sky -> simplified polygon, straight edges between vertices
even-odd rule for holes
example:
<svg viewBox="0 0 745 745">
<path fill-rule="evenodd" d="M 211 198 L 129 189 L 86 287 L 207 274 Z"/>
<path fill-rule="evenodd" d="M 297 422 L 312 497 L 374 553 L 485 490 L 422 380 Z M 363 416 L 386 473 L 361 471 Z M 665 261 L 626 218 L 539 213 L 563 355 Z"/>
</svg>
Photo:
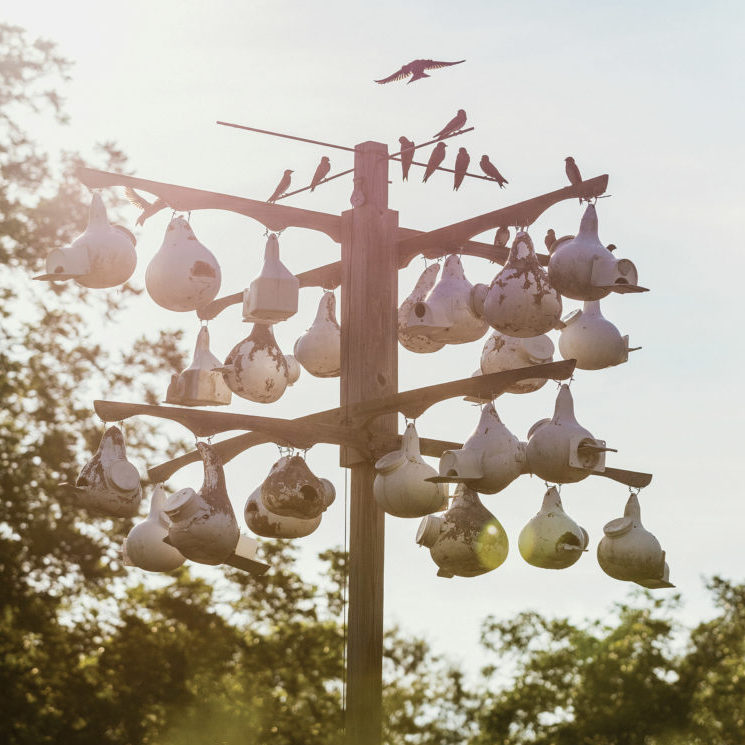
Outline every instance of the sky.
<svg viewBox="0 0 745 745">
<path fill-rule="evenodd" d="M 259 199 L 267 199 L 286 167 L 294 169 L 295 186 L 307 185 L 322 154 L 331 157 L 332 172 L 352 167 L 351 153 L 216 126 L 220 119 L 349 146 L 372 139 L 397 149 L 399 135 L 427 141 L 462 107 L 475 131 L 452 141 L 444 165 L 452 167 L 457 146 L 468 147 L 474 167 L 485 152 L 510 182 L 505 190 L 474 178 L 454 193 L 449 174 L 439 173 L 424 185 L 419 170 L 405 183 L 392 162 L 389 203 L 403 227 L 430 230 L 565 186 L 564 157 L 573 154 L 585 178 L 608 172 L 610 198 L 597 202 L 601 239 L 636 264 L 645 295 L 610 295 L 602 310 L 641 350 L 615 369 L 577 372 L 572 388 L 578 421 L 619 452 L 608 454 L 608 465 L 654 473 L 654 480 L 640 495 L 643 523 L 659 538 L 684 604 L 679 619 L 690 624 L 711 614 L 703 579 L 716 573 L 743 582 L 742 407 L 742 303 L 738 280 L 744 275 L 742 239 L 745 110 L 741 50 L 745 6 L 735 2 L 441 2 L 188 2 L 132 0 L 124 6 L 78 0 L 62 3 L 9 0 L 0 18 L 58 42 L 61 53 L 74 62 L 66 95 L 69 126 L 35 118 L 26 124 L 48 150 L 73 149 L 90 155 L 96 142 L 113 141 L 127 154 L 132 171 L 146 178 Z M 621 515 L 629 490 L 607 479 L 593 478 L 561 489 L 565 510 L 590 533 L 590 550 L 568 571 L 539 570 L 524 563 L 517 550 L 518 531 L 539 509 L 545 485 L 525 475 L 503 492 L 482 498 L 510 535 L 511 552 L 501 568 L 477 578 L 439 579 L 428 551 L 413 542 L 419 521 L 386 517 L 385 620 L 430 640 L 435 649 L 473 669 L 479 664 L 479 627 L 488 613 L 504 618 L 527 608 L 578 619 L 602 617 L 634 587 L 605 576 L 594 556 L 605 522 Z M 220 296 L 242 290 L 261 269 L 265 227 L 235 213 L 193 213 L 195 235 L 218 257 L 224 274 Z M 345 481 L 334 446 L 316 445 L 307 456 L 312 470 L 336 483 L 337 498 L 314 535 L 300 540 L 304 576 L 321 581 L 317 552 L 344 543 Z M 400 391 L 468 376 L 476 369 L 484 340 L 420 356 L 399 347 Z M 338 379 L 314 379 L 305 372 L 279 402 L 264 406 L 233 397 L 231 411 L 292 418 L 338 405 Z M 291 227 L 280 236 L 281 259 L 295 273 L 339 259 L 339 247 L 325 235 Z M 420 436 L 463 441 L 477 424 L 479 409 L 457 399 L 436 405 L 416 421 Z M 531 395 L 502 395 L 495 404 L 504 423 L 523 440 L 533 422 L 552 414 L 556 388 L 552 383 Z M 229 491 L 237 514 L 277 457 L 277 447 L 264 444 L 226 466 Z M 194 315 L 163 311 L 143 295 L 117 334 L 123 344 L 142 331 L 184 327 L 191 345 L 199 327 Z M 352 179 L 341 178 L 285 203 L 337 214 L 349 208 Z M 127 223 L 137 234 L 139 259 L 133 281 L 142 287 L 145 267 L 160 245 L 169 217 L 164 211 L 136 229 L 134 207 Z M 550 209 L 529 230 L 539 248 L 548 227 L 560 235 L 576 233 L 583 209 L 572 199 Z M 413 84 L 374 84 L 415 57 L 467 61 Z M 321 289 L 302 289 L 299 313 L 274 329 L 285 354 L 313 320 Z M 213 353 L 222 358 L 248 331 L 235 305 L 210 324 Z M 481 259 L 463 258 L 469 281 L 489 283 L 498 268 Z M 419 258 L 399 274 L 400 299 L 408 295 L 425 263 Z M 168 481 L 171 488 L 200 484 L 199 468 L 188 467 Z"/>
</svg>

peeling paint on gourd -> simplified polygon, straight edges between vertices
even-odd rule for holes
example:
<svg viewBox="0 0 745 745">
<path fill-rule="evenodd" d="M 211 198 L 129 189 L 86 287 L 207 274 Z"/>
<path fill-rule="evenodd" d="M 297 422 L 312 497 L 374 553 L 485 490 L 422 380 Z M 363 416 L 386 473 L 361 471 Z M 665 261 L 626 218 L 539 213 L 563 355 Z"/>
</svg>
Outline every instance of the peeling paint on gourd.
<svg viewBox="0 0 745 745">
<path fill-rule="evenodd" d="M 545 364 L 553 361 L 554 345 L 550 338 L 545 335 L 523 338 L 514 337 L 494 331 L 487 340 L 481 353 L 480 369 L 482 374 L 488 374 L 526 367 L 533 365 Z M 505 392 L 516 394 L 530 393 L 539 389 L 546 383 L 547 378 L 529 378 L 515 383 L 505 388 Z"/>
<path fill-rule="evenodd" d="M 332 484 L 329 491 L 330 482 L 317 478 L 312 472 L 303 458 L 299 456 L 284 456 L 274 463 L 269 474 L 260 487 L 261 498 L 265 507 L 274 514 L 308 520 L 318 517 L 329 505 L 335 496 Z"/>
<path fill-rule="evenodd" d="M 423 271 L 410 295 L 404 300 L 398 310 L 398 336 L 400 344 L 410 351 L 417 353 L 432 353 L 443 348 L 446 343 L 436 341 L 421 333 L 416 333 L 409 329 L 407 321 L 415 305 L 423 301 L 434 286 L 441 266 L 436 263 L 430 265 Z"/>
<path fill-rule="evenodd" d="M 261 486 L 249 496 L 244 509 L 244 515 L 247 526 L 255 533 L 265 537 L 286 539 L 304 537 L 314 532 L 321 523 L 322 513 L 312 518 L 304 519 L 276 514 L 267 509 L 261 497 Z M 326 481 L 327 493 L 334 494 L 333 484 L 322 478 L 322 482 Z"/>
</svg>

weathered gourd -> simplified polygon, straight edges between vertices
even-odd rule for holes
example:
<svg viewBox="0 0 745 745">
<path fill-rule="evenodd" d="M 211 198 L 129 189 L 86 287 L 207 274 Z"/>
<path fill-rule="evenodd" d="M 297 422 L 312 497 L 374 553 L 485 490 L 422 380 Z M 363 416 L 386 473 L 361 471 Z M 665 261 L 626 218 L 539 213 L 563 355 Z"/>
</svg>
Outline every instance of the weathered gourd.
<svg viewBox="0 0 745 745">
<path fill-rule="evenodd" d="M 506 263 L 493 280 L 483 302 L 483 318 L 494 328 L 504 334 L 521 338 L 539 336 L 554 328 L 560 319 L 562 304 L 559 292 L 552 286 L 546 273 L 539 264 L 530 236 L 521 230 L 516 235 Z"/>
<path fill-rule="evenodd" d="M 104 288 L 113 287 L 125 283 L 132 275 L 136 266 L 135 238 L 130 231 L 121 226 L 110 224 L 101 196 L 97 192 L 92 195 L 87 229 L 67 247 L 51 251 L 46 260 L 47 273 L 34 279 L 53 281 L 73 279 L 80 285 L 90 288 Z"/>
<path fill-rule="evenodd" d="M 397 517 L 420 517 L 445 508 L 447 504 L 447 491 L 443 484 L 429 482 L 425 479 L 437 476 L 437 471 L 422 459 L 419 448 L 419 440 L 414 424 L 409 423 L 403 436 L 400 450 L 386 454 L 375 463 L 376 475 L 373 486 L 374 497 L 382 510 Z"/>
<path fill-rule="evenodd" d="M 293 355 L 284 355 L 285 362 L 287 366 L 288 374 L 287 386 L 292 386 L 298 380 L 301 373 L 301 366 Z"/>
<path fill-rule="evenodd" d="M 548 275 L 552 285 L 564 296 L 579 300 L 598 300 L 606 296 L 612 291 L 624 291 L 625 288 L 637 286 L 638 276 L 636 268 L 632 262 L 627 259 L 616 259 L 613 255 L 599 240 L 597 212 L 594 204 L 588 204 L 583 216 L 577 236 L 569 236 L 561 239 L 552 245 L 548 268 Z"/>
<path fill-rule="evenodd" d="M 226 358 L 224 365 L 214 368 L 223 374 L 226 384 L 238 396 L 258 403 L 270 403 L 280 399 L 289 383 L 290 373 L 286 359 L 279 348 L 273 334 L 271 326 L 256 323 L 249 336 L 234 347 Z"/>
<path fill-rule="evenodd" d="M 414 288 L 398 309 L 398 334 L 399 342 L 408 350 L 417 353 L 430 353 L 440 350 L 445 346 L 444 342 L 437 342 L 422 333 L 412 332 L 408 326 L 408 319 L 415 305 L 424 301 L 427 295 L 434 287 L 440 267 L 440 263 L 434 263 L 426 267 L 420 276 Z"/>
<path fill-rule="evenodd" d="M 209 348 L 209 333 L 207 327 L 203 326 L 198 333 L 194 355 L 190 366 L 177 375 L 173 375 L 166 396 L 166 402 L 186 406 L 215 406 L 229 404 L 231 399 L 231 392 L 220 372 L 214 369 L 220 365 L 220 361 L 211 352 Z"/>
<path fill-rule="evenodd" d="M 170 543 L 187 558 L 201 563 L 213 565 L 223 563 L 233 554 L 239 539 L 239 528 L 227 492 L 222 463 L 213 447 L 203 442 L 198 442 L 197 447 L 203 462 L 204 476 L 202 487 L 198 492 L 189 487 L 179 490 L 168 499 L 164 509 L 171 522 L 168 535 Z"/>
<path fill-rule="evenodd" d="M 460 259 L 457 255 L 450 255 L 445 261 L 440 279 L 423 301 L 414 303 L 406 321 L 405 333 L 412 335 L 424 335 L 435 341 L 447 344 L 460 344 L 478 340 L 486 331 L 489 325 L 474 313 L 471 303 L 472 284 L 466 279 Z"/>
<path fill-rule="evenodd" d="M 632 493 L 626 504 L 623 517 L 608 522 L 604 527 L 605 535 L 598 544 L 597 553 L 598 562 L 605 573 L 616 579 L 633 582 L 649 589 L 655 589 L 675 587 L 669 581 L 669 568 L 665 560 L 665 554 L 655 536 L 644 528 L 641 521 L 639 503 L 636 494 Z"/>
<path fill-rule="evenodd" d="M 249 497 L 245 506 L 244 515 L 248 527 L 258 535 L 274 538 L 296 538 L 308 536 L 317 529 L 322 519 L 322 513 L 310 519 L 304 519 L 276 514 L 267 509 L 261 498 L 261 487 L 258 487 Z M 320 479 L 322 483 L 327 482 L 327 488 L 333 495 L 333 487 L 326 479 Z"/>
<path fill-rule="evenodd" d="M 265 507 L 274 514 L 308 520 L 318 517 L 335 499 L 335 492 L 332 483 L 325 479 L 321 480 L 314 475 L 303 458 L 294 455 L 281 457 L 272 467 L 269 474 L 260 487 L 261 498 Z"/>
<path fill-rule="evenodd" d="M 148 517 L 131 529 L 124 542 L 124 552 L 129 564 L 136 566 L 147 571 L 158 572 L 166 572 L 174 570 L 184 563 L 185 558 L 177 549 L 162 540 L 168 536 L 170 521 L 163 511 L 167 496 L 162 486 L 158 483 L 153 492 Z"/>
<path fill-rule="evenodd" d="M 463 483 L 482 493 L 492 494 L 501 491 L 526 470 L 525 444 L 519 441 L 505 426 L 501 421 L 491 401 L 483 408 L 477 427 L 465 442 L 462 448 L 457 450 L 446 450 L 441 457 L 439 467 L 440 478 L 459 483 Z"/>
<path fill-rule="evenodd" d="M 183 312 L 198 310 L 213 300 L 219 290 L 221 282 L 221 270 L 215 257 L 196 237 L 189 223 L 182 217 L 178 216 L 171 220 L 160 248 L 148 265 L 145 277 L 146 288 L 152 299 L 159 305 L 169 310 Z"/>
<path fill-rule="evenodd" d="M 495 516 L 482 505 L 476 492 L 464 485 L 458 484 L 451 505 L 442 516 L 429 515 L 421 521 L 415 542 L 429 548 L 432 558 L 439 568 L 437 575 L 443 577 L 461 576 L 466 577 L 478 576 L 494 569 L 503 563 L 508 554 L 509 544 L 506 532 Z"/>
<path fill-rule="evenodd" d="M 487 340 L 482 351 L 479 371 L 483 374 L 488 374 L 553 362 L 554 345 L 550 338 L 544 335 L 522 338 L 514 337 L 494 331 Z M 546 382 L 547 378 L 531 378 L 516 382 L 506 388 L 505 392 L 519 394 L 532 392 L 542 387 Z"/>
<path fill-rule="evenodd" d="M 111 517 L 134 517 L 138 512 L 142 496 L 139 472 L 127 459 L 123 434 L 118 426 L 111 426 L 104 433 L 96 453 L 81 470 L 74 487 L 78 503 L 91 510 Z"/>
<path fill-rule="evenodd" d="M 593 472 L 602 473 L 605 469 L 605 452 L 610 449 L 605 447 L 605 441 L 596 439 L 591 433 L 577 422 L 574 413 L 573 399 L 568 385 L 562 384 L 557 396 L 553 418 L 539 421 L 529 430 L 526 451 L 528 468 L 530 472 L 549 482 L 558 483 L 570 483 L 580 481 Z"/>
<path fill-rule="evenodd" d="M 265 249 L 264 262 L 261 272 L 244 292 L 243 305 L 243 321 L 273 323 L 285 320 L 296 313 L 298 307 L 299 281 L 280 260 L 277 234 L 271 234 L 268 238 Z"/>
<path fill-rule="evenodd" d="M 627 362 L 630 349 L 628 335 L 622 336 L 616 326 L 606 319 L 602 314 L 599 301 L 585 301 L 583 310 L 577 310 L 562 319 L 563 326 L 559 339 L 559 351 L 564 359 L 575 359 L 577 368 L 589 370 L 597 370 Z"/>
<path fill-rule="evenodd" d="M 296 359 L 311 375 L 322 378 L 339 376 L 341 364 L 341 330 L 335 315 L 336 303 L 334 293 L 329 291 L 324 293 L 320 301 L 316 315 L 312 325 L 295 343 L 293 351 Z"/>
<path fill-rule="evenodd" d="M 554 569 L 562 569 L 574 565 L 588 545 L 589 537 L 586 530 L 573 521 L 564 511 L 558 490 L 553 485 L 545 493 L 541 509 L 523 528 L 518 539 L 518 548 L 523 559 L 530 564 L 541 568 Z"/>
</svg>

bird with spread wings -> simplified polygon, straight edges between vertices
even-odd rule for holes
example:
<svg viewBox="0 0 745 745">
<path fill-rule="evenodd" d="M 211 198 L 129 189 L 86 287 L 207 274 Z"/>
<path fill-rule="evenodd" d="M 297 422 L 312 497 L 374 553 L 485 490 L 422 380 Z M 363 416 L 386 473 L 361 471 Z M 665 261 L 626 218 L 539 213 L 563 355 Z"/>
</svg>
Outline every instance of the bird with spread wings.
<svg viewBox="0 0 745 745">
<path fill-rule="evenodd" d="M 411 79 L 407 82 L 410 83 L 423 78 L 430 77 L 425 71 L 459 64 L 466 61 L 462 60 L 451 62 L 418 59 L 404 65 L 396 72 L 386 78 L 373 81 L 381 84 L 402 80 L 411 75 Z"/>
</svg>

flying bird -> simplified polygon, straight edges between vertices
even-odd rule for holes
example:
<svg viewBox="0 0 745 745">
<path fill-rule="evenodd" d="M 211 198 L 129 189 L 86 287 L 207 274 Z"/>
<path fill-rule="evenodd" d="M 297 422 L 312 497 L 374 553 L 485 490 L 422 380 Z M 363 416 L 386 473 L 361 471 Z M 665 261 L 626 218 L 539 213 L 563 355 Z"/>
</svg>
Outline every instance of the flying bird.
<svg viewBox="0 0 745 745">
<path fill-rule="evenodd" d="M 310 191 L 314 191 L 315 187 L 326 177 L 330 170 L 330 161 L 327 156 L 323 156 L 313 176 L 310 187 Z"/>
<path fill-rule="evenodd" d="M 454 190 L 458 190 L 463 180 L 470 162 L 470 157 L 467 151 L 464 147 L 460 147 L 455 162 Z"/>
<path fill-rule="evenodd" d="M 556 241 L 556 237 L 554 229 L 549 229 L 546 234 L 544 241 L 546 247 L 550 254 L 551 248 Z"/>
<path fill-rule="evenodd" d="M 565 158 L 565 171 L 571 185 L 576 185 L 582 182 L 582 178 L 578 167 L 575 162 L 573 157 L 570 156 Z"/>
<path fill-rule="evenodd" d="M 403 180 L 408 180 L 408 173 L 413 160 L 414 154 L 415 143 L 404 136 L 399 137 L 399 142 L 401 146 L 401 157 Z"/>
<path fill-rule="evenodd" d="M 496 167 L 492 164 L 487 154 L 482 156 L 480 162 L 480 166 L 483 172 L 492 179 L 496 180 L 501 188 L 504 188 L 504 184 L 509 183 L 500 173 Z"/>
<path fill-rule="evenodd" d="M 412 75 L 408 83 L 410 83 L 423 78 L 430 77 L 425 71 L 459 64 L 466 60 L 462 60 L 454 62 L 449 62 L 419 59 L 411 62 L 401 67 L 398 71 L 383 79 L 375 80 L 376 83 L 381 84 L 402 80 L 410 75 Z"/>
<path fill-rule="evenodd" d="M 154 202 L 150 203 L 134 190 L 130 187 L 125 187 L 125 196 L 130 203 L 143 211 L 136 221 L 136 224 L 142 226 L 147 219 L 162 209 L 169 206 L 162 198 L 157 198 Z"/>
<path fill-rule="evenodd" d="M 272 195 L 271 195 L 267 201 L 273 203 L 288 190 L 291 182 L 291 175 L 293 170 L 288 169 L 284 171 L 283 176 Z"/>
<path fill-rule="evenodd" d="M 433 136 L 437 139 L 441 139 L 446 136 L 463 128 L 467 118 L 466 113 L 463 109 L 459 109 L 455 117 L 449 121 L 441 131 Z"/>
<path fill-rule="evenodd" d="M 425 183 L 428 179 L 444 159 L 445 155 L 446 144 L 443 142 L 439 142 L 433 150 L 427 164 L 423 180 Z"/>
</svg>

